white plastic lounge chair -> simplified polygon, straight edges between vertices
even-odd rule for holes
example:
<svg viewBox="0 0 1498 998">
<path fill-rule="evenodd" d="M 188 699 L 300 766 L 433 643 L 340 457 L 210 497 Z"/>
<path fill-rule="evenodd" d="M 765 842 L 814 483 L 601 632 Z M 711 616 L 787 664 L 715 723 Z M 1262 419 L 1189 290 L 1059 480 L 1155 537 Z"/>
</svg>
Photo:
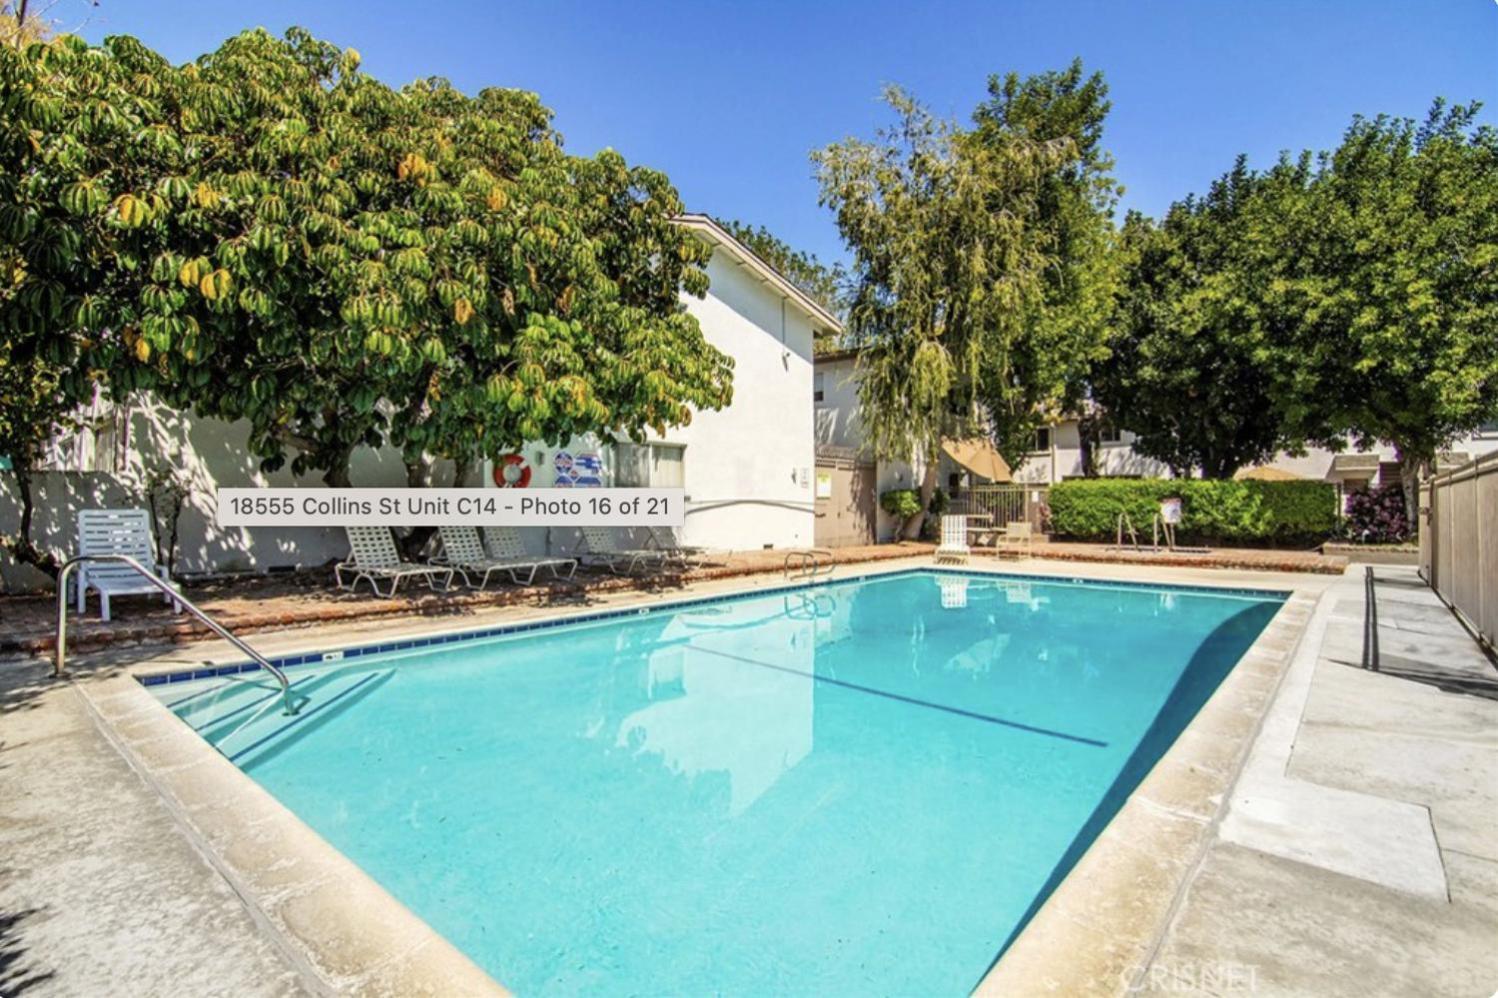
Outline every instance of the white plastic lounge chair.
<svg viewBox="0 0 1498 998">
<path fill-rule="evenodd" d="M 452 566 L 468 586 L 482 590 L 486 588 L 491 575 L 497 572 L 507 572 L 515 584 L 530 585 L 540 567 L 549 566 L 554 577 L 561 577 L 562 566 L 571 566 L 565 578 L 571 578 L 577 566 L 574 559 L 530 556 L 512 528 L 484 528 L 484 534 L 489 540 L 488 551 L 478 528 L 469 526 L 443 526 L 438 528 L 443 550 L 441 557 L 432 559 L 432 563 Z M 479 584 L 475 587 L 470 574 L 481 576 Z"/>
<path fill-rule="evenodd" d="M 606 527 L 579 527 L 585 549 L 580 556 L 585 563 L 600 563 L 616 574 L 631 573 L 641 567 L 664 565 L 670 559 L 666 553 L 656 548 L 620 548 L 615 544 Z"/>
<path fill-rule="evenodd" d="M 933 555 L 937 562 L 951 561 L 965 563 L 969 560 L 971 552 L 967 542 L 967 518 L 961 515 L 944 515 L 941 519 L 941 542 Z"/>
<path fill-rule="evenodd" d="M 388 526 L 349 526 L 344 528 L 350 544 L 351 554 L 349 560 L 334 565 L 335 579 L 337 587 L 355 590 L 360 579 L 368 580 L 376 595 L 392 597 L 402 581 L 413 577 L 424 578 L 430 588 L 436 591 L 438 578 L 443 580 L 442 591 L 450 590 L 455 569 L 446 566 L 413 564 L 402 561 Z M 389 592 L 380 592 L 380 580 L 389 581 Z M 345 572 L 353 577 L 347 584 L 344 580 Z"/>
<path fill-rule="evenodd" d="M 1017 554 L 1029 558 L 1032 554 L 1033 532 L 1032 525 L 1027 521 L 1014 521 L 1006 524 L 1003 532 L 997 539 L 997 554 L 1001 558 L 1005 550 L 1012 550 Z"/>
<path fill-rule="evenodd" d="M 78 513 L 78 555 L 126 555 L 134 558 L 158 578 L 175 587 L 165 571 L 156 565 L 149 513 L 143 509 L 84 509 Z M 113 595 L 146 593 L 160 594 L 160 590 L 124 563 L 83 563 L 78 566 L 76 585 L 77 612 L 85 613 L 87 589 L 93 588 L 100 595 L 101 620 L 110 621 L 110 600 Z M 161 596 L 180 613 L 181 604 L 162 593 Z"/>
<path fill-rule="evenodd" d="M 701 546 L 683 545 L 678 540 L 675 529 L 670 527 L 648 527 L 649 535 L 648 546 L 662 552 L 665 561 L 678 563 L 683 569 L 699 567 L 705 563 L 709 550 Z"/>
<path fill-rule="evenodd" d="M 519 583 L 518 572 L 521 567 L 529 566 L 531 570 L 524 584 L 530 585 L 539 567 L 549 567 L 554 578 L 573 579 L 579 562 L 575 558 L 534 555 L 527 550 L 517 530 L 512 527 L 484 527 L 483 538 L 487 545 L 488 554 L 498 562 L 513 566 L 512 579 Z"/>
</svg>

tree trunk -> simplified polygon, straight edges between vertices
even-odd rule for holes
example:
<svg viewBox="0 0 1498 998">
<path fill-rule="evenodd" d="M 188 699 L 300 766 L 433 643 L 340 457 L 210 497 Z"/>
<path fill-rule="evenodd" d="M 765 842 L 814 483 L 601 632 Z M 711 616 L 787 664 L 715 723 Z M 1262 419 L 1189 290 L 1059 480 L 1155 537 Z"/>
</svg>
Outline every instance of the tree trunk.
<svg viewBox="0 0 1498 998">
<path fill-rule="evenodd" d="M 21 503 L 21 511 L 18 532 L 15 537 L 6 539 L 5 545 L 16 563 L 30 565 L 55 580 L 58 576 L 60 567 L 52 552 L 43 552 L 34 545 L 31 539 L 31 529 L 34 513 L 34 502 L 32 488 L 31 467 L 20 462 L 14 462 L 12 469 Z"/>
<path fill-rule="evenodd" d="M 408 488 L 426 488 L 431 486 L 431 479 L 433 468 L 433 464 L 430 458 L 424 454 L 414 461 L 409 460 L 405 461 L 407 484 Z"/>
<path fill-rule="evenodd" d="M 430 540 L 437 532 L 437 528 L 428 525 L 413 527 L 411 532 L 400 539 L 399 544 L 401 552 L 406 558 L 413 559 L 417 558 Z M 427 488 L 432 486 L 433 461 L 424 454 L 413 461 L 409 460 L 405 462 L 408 488 Z"/>
<path fill-rule="evenodd" d="M 1235 458 L 1221 454 L 1209 454 L 1203 456 L 1202 472 L 1203 478 L 1214 480 L 1231 480 L 1241 465 Z"/>
<path fill-rule="evenodd" d="M 918 513 L 905 522 L 902 532 L 902 538 L 909 540 L 918 540 L 937 485 L 939 473 L 939 449 L 928 455 L 919 493 L 921 508 Z"/>
<path fill-rule="evenodd" d="M 1097 436 L 1097 427 L 1093 417 L 1085 416 L 1078 420 L 1079 448 L 1079 458 L 1081 471 L 1083 478 L 1093 478 L 1098 477 L 1098 472 L 1096 460 Z"/>
<path fill-rule="evenodd" d="M 330 487 L 339 487 L 344 488 L 351 487 L 350 469 L 351 451 L 344 451 L 330 466 L 325 472 L 323 479 L 325 484 Z"/>
<path fill-rule="evenodd" d="M 1419 532 L 1418 507 L 1418 492 L 1419 482 L 1433 463 L 1435 455 L 1412 453 L 1396 442 L 1395 448 L 1396 456 L 1399 461 L 1406 519 L 1411 539 L 1417 537 Z"/>
</svg>

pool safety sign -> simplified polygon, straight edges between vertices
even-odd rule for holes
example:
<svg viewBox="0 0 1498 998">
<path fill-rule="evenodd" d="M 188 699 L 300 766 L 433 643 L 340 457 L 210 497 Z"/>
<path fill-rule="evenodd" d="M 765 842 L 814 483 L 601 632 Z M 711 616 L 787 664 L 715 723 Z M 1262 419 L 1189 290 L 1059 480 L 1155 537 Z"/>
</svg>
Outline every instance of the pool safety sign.
<svg viewBox="0 0 1498 998">
<path fill-rule="evenodd" d="M 685 520 L 684 495 L 682 488 L 508 488 L 220 488 L 217 493 L 217 522 L 220 526 L 301 527 L 388 526 L 647 526 L 680 527 Z"/>
</svg>

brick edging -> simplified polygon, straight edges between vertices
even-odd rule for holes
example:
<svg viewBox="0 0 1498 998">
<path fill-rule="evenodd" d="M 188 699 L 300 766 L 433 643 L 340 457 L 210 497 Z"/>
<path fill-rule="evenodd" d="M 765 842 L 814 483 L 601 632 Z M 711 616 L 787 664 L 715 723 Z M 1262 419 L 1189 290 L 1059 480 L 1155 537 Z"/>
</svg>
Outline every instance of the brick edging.
<svg viewBox="0 0 1498 998">
<path fill-rule="evenodd" d="M 397 616 L 431 617 L 453 615 L 463 610 L 535 603 L 542 605 L 597 593 L 670 591 L 697 582 L 782 573 L 784 565 L 768 562 L 762 565 L 708 567 L 666 576 L 600 576 L 584 582 L 551 582 L 543 587 L 514 587 L 485 592 L 460 592 L 420 596 L 420 602 L 401 602 L 385 599 L 322 605 L 300 612 L 249 613 L 220 617 L 221 622 L 237 634 Z M 70 652 L 123 644 L 142 644 L 159 641 L 183 643 L 218 637 L 210 629 L 191 618 L 168 621 L 150 621 L 101 632 L 70 631 L 68 645 Z M 55 634 L 0 637 L 0 654 L 17 653 L 42 655 L 55 650 Z M 889 545 L 889 550 L 841 558 L 834 553 L 833 564 L 869 563 L 930 554 L 933 545 Z"/>
</svg>

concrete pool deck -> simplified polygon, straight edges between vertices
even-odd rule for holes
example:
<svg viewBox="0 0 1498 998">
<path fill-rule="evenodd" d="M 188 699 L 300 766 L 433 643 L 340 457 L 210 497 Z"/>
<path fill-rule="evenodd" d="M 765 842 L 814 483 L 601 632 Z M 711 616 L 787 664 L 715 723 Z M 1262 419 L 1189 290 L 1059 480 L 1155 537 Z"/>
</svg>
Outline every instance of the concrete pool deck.
<svg viewBox="0 0 1498 998">
<path fill-rule="evenodd" d="M 7 733 L 0 751 L 0 791 L 8 801 L 23 796 L 29 802 L 0 826 L 8 873 L 0 884 L 0 992 L 77 993 L 112 979 L 145 993 L 480 992 L 493 984 L 410 914 L 411 925 L 396 914 L 370 932 L 338 932 L 346 917 L 386 907 L 406 912 L 356 869 L 321 854 L 305 893 L 287 885 L 294 864 L 266 844 L 280 841 L 274 809 L 263 801 L 221 800 L 226 777 L 254 785 L 186 729 L 150 732 L 151 723 L 171 719 L 133 714 L 145 692 L 129 675 L 236 659 L 217 641 L 169 648 L 124 648 L 78 657 L 75 682 L 49 684 L 38 661 L 11 660 L 0 667 L 5 684 Z M 1007 562 L 1002 570 L 1052 576 L 1295 590 L 1283 633 L 1230 676 L 1259 706 L 1229 710 L 1214 697 L 1200 716 L 1217 714 L 1232 743 L 1201 734 L 1194 722 L 1177 744 L 1213 761 L 1209 767 L 1180 762 L 1174 748 L 1062 885 L 1110 883 L 1111 910 L 1121 929 L 1100 933 L 1096 910 L 1091 925 L 1048 902 L 987 983 L 1060 993 L 1116 993 L 1167 972 L 1201 971 L 1211 928 L 1222 920 L 1211 889 L 1233 904 L 1233 882 L 1218 875 L 1224 849 L 1316 870 L 1304 859 L 1285 859 L 1224 839 L 1216 781 L 1225 795 L 1318 599 L 1331 614 L 1320 645 L 1297 738 L 1304 739 L 1325 694 L 1320 646 L 1344 639 L 1348 597 L 1361 583 L 1315 575 Z M 1464 900 L 1480 891 L 1494 861 L 1484 860 L 1481 787 L 1458 765 L 1438 767 L 1446 822 L 1464 849 L 1441 850 L 1462 937 L 1490 926 Z M 1276 923 L 1257 926 L 1248 939 L 1232 938 L 1213 966 L 1254 968 L 1257 984 L 1278 993 L 1315 993 L 1317 967 L 1251 962 L 1254 939 L 1273 952 Z M 368 642 L 368 622 L 259 636 L 252 642 L 269 655 Z M 703 583 L 670 594 L 611 593 L 582 610 L 767 588 L 784 583 L 773 577 Z M 111 866 L 137 861 L 141 873 L 123 892 L 68 866 L 57 843 Z M 554 608 L 501 607 L 467 617 L 465 627 L 559 615 Z M 454 620 L 392 619 L 380 623 L 380 638 L 453 630 Z M 1290 757 L 1290 774 L 1301 780 L 1344 787 L 1357 773 L 1302 769 L 1311 763 L 1299 751 Z M 1408 762 L 1399 770 L 1405 783 L 1382 788 L 1396 800 L 1420 807 L 1415 791 L 1435 793 Z M 1297 871 L 1270 900 L 1297 911 L 1299 882 L 1324 902 L 1326 889 Z M 1455 641 L 1436 617 L 1404 635 L 1410 645 Z M 1371 698 L 1404 702 L 1410 681 L 1389 668 Z M 915 560 L 875 568 L 846 565 L 840 577 L 918 566 Z M 137 926 L 143 910 L 162 914 L 150 942 Z M 191 987 L 192 974 L 211 967 L 213 986 Z M 1438 712 L 1451 695 L 1427 690 Z M 1140 849 L 1142 829 L 1156 837 L 1148 852 Z M 1466 965 L 1480 972 L 1481 954 L 1465 954 Z M 324 936 L 321 951 L 298 932 Z M 1385 639 L 1386 658 L 1400 646 L 1396 636 Z M 1396 616 L 1382 614 L 1389 632 L 1399 630 Z M 1492 731 L 1492 714 L 1472 711 Z M 263 881 L 244 877 L 246 867 L 258 869 Z"/>
</svg>

